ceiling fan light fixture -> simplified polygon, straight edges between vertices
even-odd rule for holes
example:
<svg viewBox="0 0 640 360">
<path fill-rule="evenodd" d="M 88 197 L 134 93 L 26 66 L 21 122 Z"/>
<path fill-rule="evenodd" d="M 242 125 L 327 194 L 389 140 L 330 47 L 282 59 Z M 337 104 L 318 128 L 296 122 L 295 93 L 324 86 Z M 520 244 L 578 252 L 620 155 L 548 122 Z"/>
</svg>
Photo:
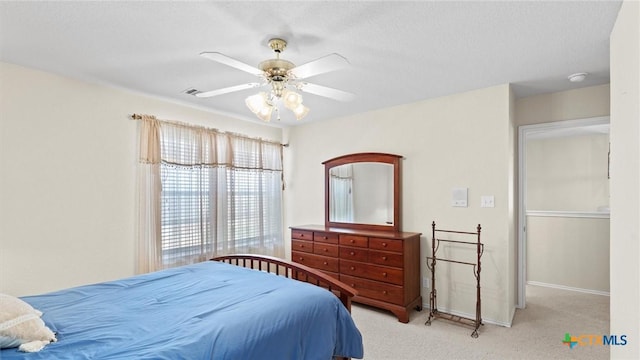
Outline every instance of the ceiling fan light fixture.
<svg viewBox="0 0 640 360">
<path fill-rule="evenodd" d="M 295 92 L 288 90 L 286 90 L 283 95 L 283 101 L 286 107 L 291 110 L 294 111 L 297 107 L 301 105 L 303 100 L 301 95 Z"/>
<path fill-rule="evenodd" d="M 266 122 L 270 121 L 272 112 L 274 107 L 269 101 L 268 94 L 265 92 L 260 92 L 260 93 L 250 96 L 245 99 L 245 103 L 251 112 L 252 112 L 260 119 Z"/>
<path fill-rule="evenodd" d="M 297 120 L 300 120 L 304 118 L 309 112 L 309 108 L 301 104 L 299 104 L 296 108 L 292 109 L 291 109 L 295 116 Z"/>
<path fill-rule="evenodd" d="M 254 114 L 258 114 L 264 107 L 268 106 L 267 99 L 267 94 L 264 92 L 260 92 L 260 93 L 250 96 L 245 99 L 245 104 Z"/>
<path fill-rule="evenodd" d="M 273 106 L 269 105 L 267 105 L 261 109 L 256 114 L 257 117 L 266 122 L 270 122 L 272 113 L 273 109 Z"/>
</svg>

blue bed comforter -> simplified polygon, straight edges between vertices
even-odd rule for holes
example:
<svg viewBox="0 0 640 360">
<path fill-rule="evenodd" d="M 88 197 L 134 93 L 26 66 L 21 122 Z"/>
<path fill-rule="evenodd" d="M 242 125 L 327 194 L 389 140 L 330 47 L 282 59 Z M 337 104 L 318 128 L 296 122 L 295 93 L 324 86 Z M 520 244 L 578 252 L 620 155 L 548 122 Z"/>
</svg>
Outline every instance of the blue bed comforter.
<svg viewBox="0 0 640 360">
<path fill-rule="evenodd" d="M 79 287 L 22 299 L 43 312 L 43 320 L 57 334 L 58 342 L 50 344 L 38 353 L 22 353 L 13 348 L 0 351 L 0 359 L 230 359 L 237 360 L 260 359 L 317 359 L 328 360 L 335 356 L 363 358 L 362 338 L 349 313 L 335 296 L 327 290 L 305 283 L 262 272 L 213 261 L 200 263 L 151 273 L 120 280 Z"/>
</svg>

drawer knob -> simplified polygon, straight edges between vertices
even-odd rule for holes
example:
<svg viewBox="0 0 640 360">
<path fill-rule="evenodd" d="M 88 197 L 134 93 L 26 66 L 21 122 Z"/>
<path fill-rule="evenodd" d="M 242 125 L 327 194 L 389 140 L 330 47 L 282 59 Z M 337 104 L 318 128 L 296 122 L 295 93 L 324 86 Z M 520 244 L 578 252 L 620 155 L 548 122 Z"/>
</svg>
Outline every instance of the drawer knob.
<svg viewBox="0 0 640 360">
<path fill-rule="evenodd" d="M 355 270 L 355 268 L 356 267 L 352 266 L 351 265 L 350 270 Z"/>
<path fill-rule="evenodd" d="M 385 272 L 382 273 L 383 277 L 387 277 L 387 273 Z"/>
<path fill-rule="evenodd" d="M 350 286 L 354 288 L 355 288 L 356 285 L 352 283 Z"/>
<path fill-rule="evenodd" d="M 385 295 L 388 293 L 386 292 L 388 291 L 384 290 L 381 292 Z"/>
<path fill-rule="evenodd" d="M 382 245 L 383 247 L 387 247 L 387 243 L 383 242 Z"/>
<path fill-rule="evenodd" d="M 355 252 L 351 251 L 350 254 L 352 256 L 356 255 L 355 254 Z"/>
<path fill-rule="evenodd" d="M 326 248 L 323 249 L 324 252 L 328 252 L 328 249 Z"/>
<path fill-rule="evenodd" d="M 303 258 L 301 257 L 298 259 L 301 261 L 303 261 Z"/>
<path fill-rule="evenodd" d="M 328 265 L 328 262 L 324 261 L 323 263 L 324 265 Z"/>
<path fill-rule="evenodd" d="M 385 257 L 384 255 L 382 258 L 383 261 L 386 261 L 387 259 L 386 255 Z"/>
<path fill-rule="evenodd" d="M 302 244 L 298 245 L 302 248 L 304 248 L 304 244 Z"/>
<path fill-rule="evenodd" d="M 322 238 L 326 240 L 329 238 L 326 236 L 325 236 Z"/>
<path fill-rule="evenodd" d="M 300 237 L 304 237 L 305 235 L 304 234 L 300 234 Z"/>
<path fill-rule="evenodd" d="M 354 240 L 352 239 L 351 238 L 350 243 L 354 243 Z"/>
</svg>

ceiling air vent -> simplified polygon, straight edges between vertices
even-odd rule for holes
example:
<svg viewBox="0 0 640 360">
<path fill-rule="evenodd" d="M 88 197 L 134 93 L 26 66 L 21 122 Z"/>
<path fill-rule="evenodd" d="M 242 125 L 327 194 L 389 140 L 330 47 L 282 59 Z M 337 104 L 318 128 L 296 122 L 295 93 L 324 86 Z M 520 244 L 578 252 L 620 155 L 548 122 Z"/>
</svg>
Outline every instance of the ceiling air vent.
<svg viewBox="0 0 640 360">
<path fill-rule="evenodd" d="M 190 88 L 183 91 L 183 92 L 189 95 L 194 95 L 194 96 L 199 93 L 201 92 L 199 91 L 198 90 L 193 88 Z"/>
</svg>

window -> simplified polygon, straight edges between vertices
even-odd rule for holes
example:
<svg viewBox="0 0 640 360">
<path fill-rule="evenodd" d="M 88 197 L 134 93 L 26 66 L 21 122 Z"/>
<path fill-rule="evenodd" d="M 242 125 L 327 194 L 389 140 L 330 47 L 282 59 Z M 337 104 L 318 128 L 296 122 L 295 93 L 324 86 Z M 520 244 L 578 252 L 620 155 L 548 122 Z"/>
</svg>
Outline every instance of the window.
<svg viewBox="0 0 640 360">
<path fill-rule="evenodd" d="M 336 222 L 354 222 L 354 215 L 353 178 L 353 164 L 346 164 L 344 165 L 331 168 L 330 173 L 330 189 L 332 189 L 330 196 L 331 196 L 330 207 L 331 221 Z"/>
<path fill-rule="evenodd" d="M 158 122 L 160 160 L 156 166 L 159 179 L 157 213 L 158 231 L 148 231 L 140 237 L 143 244 L 140 248 L 152 254 L 142 257 L 151 263 L 148 270 L 177 266 L 206 260 L 214 256 L 233 253 L 256 253 L 282 257 L 284 253 L 282 222 L 282 160 L 280 144 L 178 124 Z M 156 246 L 155 253 L 148 250 Z M 142 166 L 154 166 L 143 162 Z"/>
</svg>

